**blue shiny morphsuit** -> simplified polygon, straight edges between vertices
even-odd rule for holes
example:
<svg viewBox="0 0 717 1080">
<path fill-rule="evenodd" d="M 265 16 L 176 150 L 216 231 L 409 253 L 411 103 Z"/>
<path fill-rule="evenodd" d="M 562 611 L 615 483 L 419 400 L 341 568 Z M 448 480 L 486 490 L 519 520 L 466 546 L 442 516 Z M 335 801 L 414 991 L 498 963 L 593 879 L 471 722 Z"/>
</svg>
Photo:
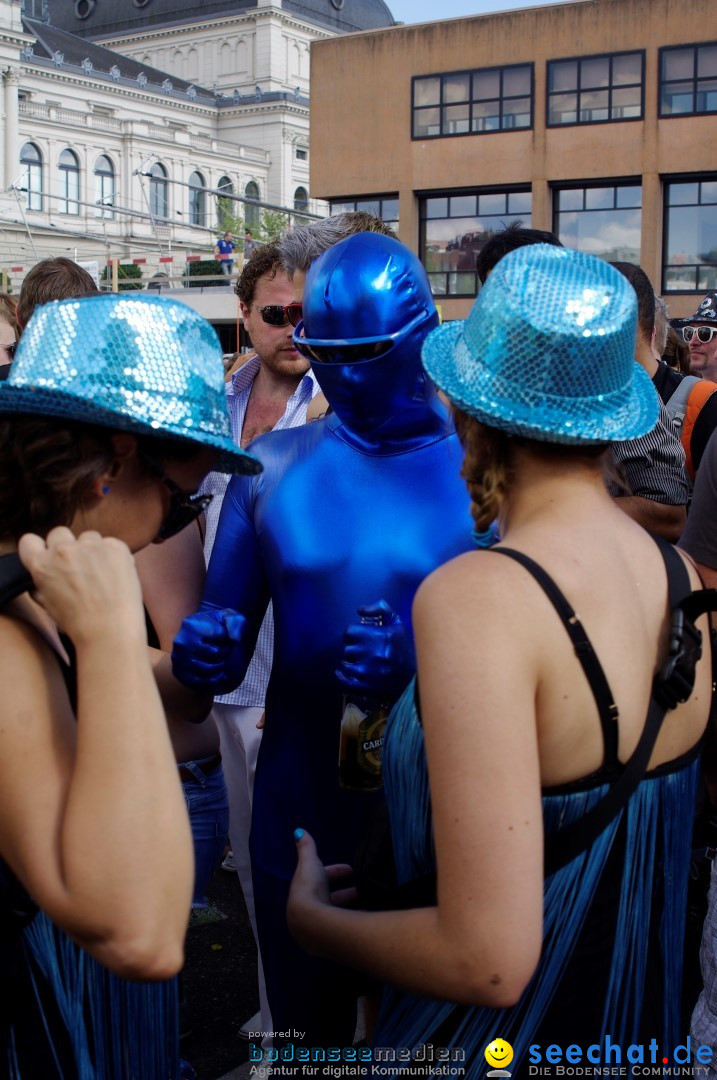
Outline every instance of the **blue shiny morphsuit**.
<svg viewBox="0 0 717 1080">
<path fill-rule="evenodd" d="M 350 363 L 311 363 L 334 412 L 326 420 L 260 437 L 251 447 L 265 469 L 258 477 L 231 479 L 224 503 L 200 614 L 185 621 L 174 648 L 175 674 L 187 684 L 208 683 L 219 693 L 238 684 L 247 668 L 269 598 L 274 604 L 275 652 L 266 703 L 266 723 L 255 781 L 252 850 L 253 861 L 272 875 L 289 880 L 296 862 L 291 832 L 299 825 L 312 831 L 324 862 L 351 861 L 371 796 L 339 789 L 337 764 L 343 685 L 394 695 L 414 671 L 410 608 L 418 585 L 438 565 L 472 546 L 468 496 L 460 477 L 461 449 L 447 414 L 421 367 L 419 346 L 438 320 L 425 273 L 415 256 L 395 240 L 373 234 L 358 234 L 329 249 L 308 271 L 304 300 L 304 329 L 308 343 L 349 342 L 411 329 L 384 354 Z M 359 609 L 383 599 L 392 611 L 384 626 L 357 629 Z"/>
</svg>

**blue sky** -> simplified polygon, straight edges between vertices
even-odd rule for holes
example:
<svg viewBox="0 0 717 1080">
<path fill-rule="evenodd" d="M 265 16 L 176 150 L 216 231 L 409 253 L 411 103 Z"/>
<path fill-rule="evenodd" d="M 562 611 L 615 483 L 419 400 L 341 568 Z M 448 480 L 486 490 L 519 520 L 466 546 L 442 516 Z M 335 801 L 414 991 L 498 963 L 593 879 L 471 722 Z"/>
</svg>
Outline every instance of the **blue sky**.
<svg viewBox="0 0 717 1080">
<path fill-rule="evenodd" d="M 439 18 L 443 19 L 520 8 L 540 6 L 533 0 L 385 0 L 396 21 L 409 23 L 433 21 Z"/>
</svg>

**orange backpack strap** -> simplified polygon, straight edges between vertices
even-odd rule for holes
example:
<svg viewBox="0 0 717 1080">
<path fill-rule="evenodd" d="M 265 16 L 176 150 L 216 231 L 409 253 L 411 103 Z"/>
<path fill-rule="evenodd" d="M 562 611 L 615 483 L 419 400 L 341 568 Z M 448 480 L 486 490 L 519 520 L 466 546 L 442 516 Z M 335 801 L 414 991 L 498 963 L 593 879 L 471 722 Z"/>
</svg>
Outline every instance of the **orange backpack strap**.
<svg viewBox="0 0 717 1080">
<path fill-rule="evenodd" d="M 687 469 L 693 481 L 695 477 L 695 470 L 693 465 L 691 444 L 694 427 L 698 417 L 705 403 L 717 389 L 717 383 L 701 379 L 695 383 L 690 392 L 686 408 L 683 426 L 681 432 L 681 440 L 685 452 Z"/>
</svg>

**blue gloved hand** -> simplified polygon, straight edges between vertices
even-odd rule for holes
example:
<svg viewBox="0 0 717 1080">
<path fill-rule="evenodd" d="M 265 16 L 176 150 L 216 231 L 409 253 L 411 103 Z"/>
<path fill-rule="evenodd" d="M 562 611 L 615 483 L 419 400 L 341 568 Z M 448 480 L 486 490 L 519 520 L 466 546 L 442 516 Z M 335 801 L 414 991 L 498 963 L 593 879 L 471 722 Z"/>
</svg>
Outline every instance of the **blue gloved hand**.
<svg viewBox="0 0 717 1080">
<path fill-rule="evenodd" d="M 241 640 L 247 620 L 240 614 L 230 608 L 213 611 L 199 611 L 185 618 L 174 641 L 171 657 L 173 673 L 180 682 L 191 688 L 207 690 L 212 689 L 215 694 L 227 692 L 235 688 L 229 668 L 229 664 L 232 653 Z"/>
<path fill-rule="evenodd" d="M 413 676 L 416 666 L 414 645 L 411 633 L 396 613 L 384 599 L 359 608 L 358 613 L 361 621 L 348 627 L 344 635 L 344 654 L 335 676 L 347 693 L 370 695 L 390 703 L 398 697 Z"/>
</svg>

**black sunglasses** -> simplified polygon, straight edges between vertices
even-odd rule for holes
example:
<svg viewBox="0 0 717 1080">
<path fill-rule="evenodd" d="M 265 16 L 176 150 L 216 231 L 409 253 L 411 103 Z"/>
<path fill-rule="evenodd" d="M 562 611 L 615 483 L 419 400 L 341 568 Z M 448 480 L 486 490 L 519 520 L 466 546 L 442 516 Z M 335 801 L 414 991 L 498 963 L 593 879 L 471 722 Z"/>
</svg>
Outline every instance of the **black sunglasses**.
<svg viewBox="0 0 717 1080">
<path fill-rule="evenodd" d="M 208 508 L 213 498 L 213 494 L 191 495 L 185 492 L 172 480 L 168 477 L 160 464 L 149 455 L 142 451 L 141 458 L 150 469 L 161 481 L 170 493 L 170 503 L 168 511 L 160 527 L 155 542 L 166 540 L 177 534 L 194 521 Z"/>
<path fill-rule="evenodd" d="M 266 324 L 277 327 L 281 327 L 286 326 L 288 322 L 293 326 L 297 326 L 302 317 L 302 308 L 300 303 L 293 303 L 285 306 L 279 305 L 267 305 L 263 306 L 255 305 L 256 309 L 260 314 L 262 319 Z"/>
</svg>

